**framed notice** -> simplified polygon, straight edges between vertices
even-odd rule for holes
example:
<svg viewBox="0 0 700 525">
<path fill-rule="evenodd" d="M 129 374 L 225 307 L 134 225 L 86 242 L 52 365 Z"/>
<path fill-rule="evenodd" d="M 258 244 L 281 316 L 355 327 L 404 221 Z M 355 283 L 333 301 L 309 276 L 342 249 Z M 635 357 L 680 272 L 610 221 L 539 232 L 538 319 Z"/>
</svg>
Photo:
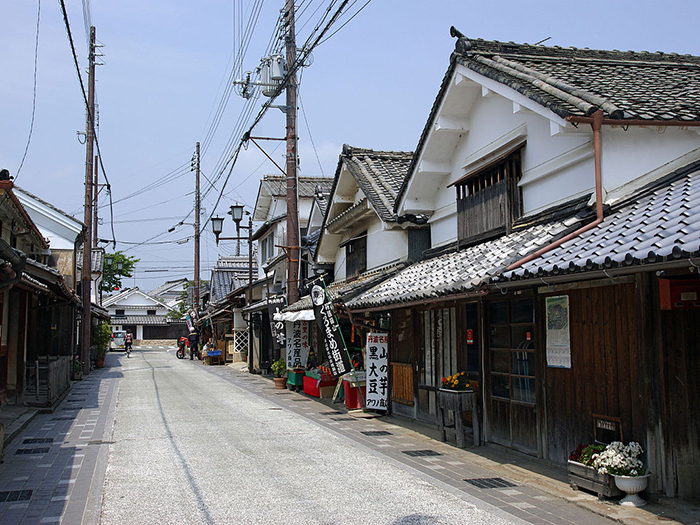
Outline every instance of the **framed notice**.
<svg viewBox="0 0 700 525">
<path fill-rule="evenodd" d="M 547 297 L 545 309 L 546 313 L 546 350 L 547 366 L 559 368 L 571 368 L 570 324 L 569 321 L 569 296 L 561 296 Z"/>
<path fill-rule="evenodd" d="M 287 363 L 287 367 L 291 369 L 301 367 L 306 367 L 309 353 L 309 323 L 305 321 L 287 321 L 285 329 L 286 335 Z"/>
</svg>

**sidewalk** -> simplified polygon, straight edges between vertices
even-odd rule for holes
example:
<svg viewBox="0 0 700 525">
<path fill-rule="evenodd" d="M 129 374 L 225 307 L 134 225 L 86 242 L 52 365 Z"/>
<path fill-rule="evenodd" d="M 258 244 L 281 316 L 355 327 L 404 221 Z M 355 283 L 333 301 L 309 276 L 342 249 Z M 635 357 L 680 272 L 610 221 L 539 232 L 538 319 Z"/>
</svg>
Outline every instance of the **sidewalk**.
<svg viewBox="0 0 700 525">
<path fill-rule="evenodd" d="M 514 481 L 519 486 L 535 488 L 551 497 L 571 503 L 596 514 L 627 525 L 650 525 L 662 522 L 689 525 L 700 524 L 700 506 L 674 498 L 669 498 L 659 494 L 644 493 L 644 497 L 649 503 L 641 508 L 623 507 L 617 504 L 617 499 L 599 500 L 596 495 L 583 491 L 576 491 L 569 486 L 567 468 L 495 445 L 490 445 L 460 449 L 455 446 L 454 437 L 442 444 L 437 427 L 398 416 L 371 417 L 377 413 L 358 410 L 349 410 L 340 402 L 333 403 L 331 399 L 314 398 L 302 393 L 293 394 L 288 391 L 275 391 L 268 388 L 260 391 L 280 404 L 295 411 L 300 403 L 292 403 L 303 398 L 314 401 L 320 406 L 320 415 L 336 413 L 363 419 L 370 415 L 372 422 L 385 427 L 389 430 L 393 427 L 399 427 L 416 436 L 417 440 L 447 456 L 467 463 L 475 469 L 492 473 L 486 477 L 503 478 Z M 381 454 L 388 455 L 389 449 L 362 438 L 353 438 L 358 434 L 356 424 L 351 422 L 331 427 L 336 430 Z M 440 481 L 446 481 L 453 486 L 460 487 L 464 485 L 464 472 L 444 470 L 421 469 L 421 471 Z M 257 378 L 262 384 L 270 381 L 265 376 L 248 374 L 245 363 L 234 363 L 225 366 L 234 376 L 247 377 L 246 386 L 254 384 L 250 377 Z M 492 503 L 489 496 L 484 496 L 483 500 Z M 336 420 L 350 419 L 338 415 Z M 524 496 L 521 505 L 528 505 Z M 213 370 L 221 367 L 207 367 Z M 405 464 L 415 464 L 401 460 Z"/>
</svg>

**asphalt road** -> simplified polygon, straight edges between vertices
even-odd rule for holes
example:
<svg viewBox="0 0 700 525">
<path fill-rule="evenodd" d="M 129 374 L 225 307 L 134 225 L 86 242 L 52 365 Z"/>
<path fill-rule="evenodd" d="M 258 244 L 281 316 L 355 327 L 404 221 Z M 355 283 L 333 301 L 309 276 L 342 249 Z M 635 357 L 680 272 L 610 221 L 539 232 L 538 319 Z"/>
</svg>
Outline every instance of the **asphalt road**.
<svg viewBox="0 0 700 525">
<path fill-rule="evenodd" d="M 104 485 L 100 522 L 105 525 L 131 523 L 148 524 L 180 523 L 195 524 L 432 524 L 485 524 L 522 523 L 516 518 L 465 493 L 435 483 L 302 416 L 249 389 L 226 380 L 195 361 L 176 359 L 173 350 L 135 350 L 130 359 L 121 358 L 119 390 Z"/>
</svg>

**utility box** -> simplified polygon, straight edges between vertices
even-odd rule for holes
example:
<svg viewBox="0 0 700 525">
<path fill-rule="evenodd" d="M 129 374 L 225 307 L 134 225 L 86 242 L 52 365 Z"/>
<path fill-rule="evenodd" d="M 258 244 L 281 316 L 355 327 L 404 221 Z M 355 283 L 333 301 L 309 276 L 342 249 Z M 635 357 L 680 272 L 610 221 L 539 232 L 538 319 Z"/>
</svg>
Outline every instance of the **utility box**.
<svg viewBox="0 0 700 525">
<path fill-rule="evenodd" d="M 660 306 L 661 310 L 696 309 L 700 308 L 700 279 L 669 279 L 659 278 Z"/>
<path fill-rule="evenodd" d="M 274 55 L 263 60 L 260 71 L 260 80 L 262 84 L 261 89 L 263 95 L 269 97 L 273 96 L 282 82 L 286 74 L 285 62 L 281 55 Z"/>
</svg>

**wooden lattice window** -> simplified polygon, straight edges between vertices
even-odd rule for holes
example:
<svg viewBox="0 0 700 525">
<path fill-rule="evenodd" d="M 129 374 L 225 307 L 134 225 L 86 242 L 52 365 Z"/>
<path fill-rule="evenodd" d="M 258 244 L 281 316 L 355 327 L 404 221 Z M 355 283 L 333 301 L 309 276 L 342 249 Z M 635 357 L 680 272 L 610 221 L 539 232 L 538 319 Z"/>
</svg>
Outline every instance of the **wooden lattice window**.
<svg viewBox="0 0 700 525">
<path fill-rule="evenodd" d="M 456 190 L 458 218 L 458 238 L 461 246 L 473 244 L 487 238 L 510 232 L 514 220 L 522 215 L 522 202 L 521 193 L 518 183 L 522 175 L 521 160 L 522 145 L 517 150 L 507 153 L 464 177 L 453 184 Z"/>
<path fill-rule="evenodd" d="M 244 329 L 234 330 L 234 352 L 246 352 L 248 349 L 248 331 Z"/>
</svg>

